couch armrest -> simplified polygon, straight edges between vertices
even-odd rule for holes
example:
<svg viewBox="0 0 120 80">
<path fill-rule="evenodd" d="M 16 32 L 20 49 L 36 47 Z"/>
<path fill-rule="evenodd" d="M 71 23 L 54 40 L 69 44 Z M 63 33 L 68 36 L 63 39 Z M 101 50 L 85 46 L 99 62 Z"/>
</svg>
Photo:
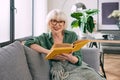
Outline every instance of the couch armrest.
<svg viewBox="0 0 120 80">
<path fill-rule="evenodd" d="M 98 72 L 99 72 L 100 60 L 100 50 L 97 48 L 83 48 L 81 49 L 83 57 L 83 61 L 85 62 L 93 68 Z"/>
</svg>

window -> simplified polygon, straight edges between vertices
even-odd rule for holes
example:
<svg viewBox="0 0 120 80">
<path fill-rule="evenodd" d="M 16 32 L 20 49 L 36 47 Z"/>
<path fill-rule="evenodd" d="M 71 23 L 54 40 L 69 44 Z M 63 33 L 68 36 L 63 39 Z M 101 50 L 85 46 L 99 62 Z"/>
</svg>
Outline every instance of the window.
<svg viewBox="0 0 120 80">
<path fill-rule="evenodd" d="M 33 31 L 33 0 L 7 0 L 3 1 L 5 0 L 0 0 L 0 11 L 1 9 L 0 14 L 1 14 L 0 17 L 0 46 L 3 46 L 8 44 L 11 43 L 17 39 L 23 39 L 27 38 L 32 37 L 33 33 L 32 29 Z"/>
<path fill-rule="evenodd" d="M 1 13 L 0 18 L 0 46 L 4 46 L 13 42 L 16 40 L 24 40 L 30 38 L 34 36 L 37 36 L 47 31 L 47 28 L 45 24 L 45 20 L 47 12 L 47 0 L 41 0 L 43 1 L 39 0 L 0 0 L 0 15 Z"/>
<path fill-rule="evenodd" d="M 10 41 L 10 20 L 9 22 L 10 18 L 10 0 L 0 0 L 0 43 L 7 41 Z M 3 10 L 3 8 L 4 8 L 4 9 Z"/>
<path fill-rule="evenodd" d="M 14 35 L 16 40 L 17 39 L 18 39 L 26 37 L 32 36 L 32 0 L 15 0 L 15 9 L 16 7 L 14 14 L 15 12 L 15 21 L 14 19 L 15 23 L 15 35 Z"/>
</svg>

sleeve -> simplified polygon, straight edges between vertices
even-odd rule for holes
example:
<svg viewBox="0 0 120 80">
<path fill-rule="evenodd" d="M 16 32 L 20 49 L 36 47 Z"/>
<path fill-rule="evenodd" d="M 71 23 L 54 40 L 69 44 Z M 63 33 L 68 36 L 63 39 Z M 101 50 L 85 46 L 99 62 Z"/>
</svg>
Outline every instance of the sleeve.
<svg viewBox="0 0 120 80">
<path fill-rule="evenodd" d="M 74 65 L 80 66 L 82 63 L 82 57 L 81 50 L 75 52 L 72 54 L 78 58 L 78 62 Z M 74 31 L 72 35 L 74 37 L 71 39 L 74 39 L 73 42 L 77 40 L 78 40 L 78 36 Z"/>
<path fill-rule="evenodd" d="M 72 43 L 77 40 L 78 40 L 78 37 L 76 33 L 74 31 L 71 35 L 72 39 Z"/>
<path fill-rule="evenodd" d="M 82 63 L 82 55 L 80 50 L 75 52 L 74 53 L 74 57 L 75 55 L 78 59 L 78 62 L 74 65 L 80 66 Z"/>
<path fill-rule="evenodd" d="M 45 34 L 43 34 L 37 37 L 35 37 L 31 39 L 25 41 L 25 45 L 29 47 L 31 46 L 29 45 L 36 44 L 37 44 L 45 48 L 46 48 L 45 44 L 46 46 L 46 42 L 44 41 L 46 41 L 45 36 Z"/>
<path fill-rule="evenodd" d="M 31 46 L 29 45 L 35 44 L 39 44 L 40 46 L 39 39 L 38 37 L 35 37 L 31 39 L 25 41 L 24 45 L 28 46 L 29 47 Z"/>
</svg>

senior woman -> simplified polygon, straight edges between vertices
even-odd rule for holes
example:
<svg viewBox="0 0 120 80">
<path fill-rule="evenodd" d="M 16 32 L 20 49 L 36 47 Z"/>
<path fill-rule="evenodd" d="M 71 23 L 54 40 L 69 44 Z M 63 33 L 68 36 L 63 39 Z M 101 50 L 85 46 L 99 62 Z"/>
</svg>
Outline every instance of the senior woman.
<svg viewBox="0 0 120 80">
<path fill-rule="evenodd" d="M 53 44 L 64 43 L 72 43 L 77 40 L 78 40 L 78 37 L 75 32 L 66 30 L 67 24 L 67 19 L 65 13 L 60 10 L 56 9 L 54 9 L 48 13 L 46 21 L 47 23 L 48 29 L 49 27 L 50 32 L 41 34 L 40 36 L 36 37 L 32 38 L 34 39 L 30 39 L 26 41 L 25 40 L 25 45 L 40 53 L 46 54 L 47 55 L 50 51 L 51 48 Z M 85 63 L 82 60 L 82 56 L 80 50 L 79 51 L 73 52 L 72 52 L 69 54 L 62 53 L 61 55 L 58 55 L 54 57 L 54 59 L 49 60 L 50 64 L 50 76 L 51 80 L 105 80 L 101 76 Z"/>
</svg>

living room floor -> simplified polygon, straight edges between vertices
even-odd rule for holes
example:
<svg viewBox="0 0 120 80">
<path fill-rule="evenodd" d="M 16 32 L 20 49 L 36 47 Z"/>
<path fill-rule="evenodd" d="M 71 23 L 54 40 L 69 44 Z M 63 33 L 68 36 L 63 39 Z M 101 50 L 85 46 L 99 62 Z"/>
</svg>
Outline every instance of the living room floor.
<svg viewBox="0 0 120 80">
<path fill-rule="evenodd" d="M 104 54 L 104 67 L 106 74 L 107 80 L 120 80 L 120 54 Z"/>
</svg>

